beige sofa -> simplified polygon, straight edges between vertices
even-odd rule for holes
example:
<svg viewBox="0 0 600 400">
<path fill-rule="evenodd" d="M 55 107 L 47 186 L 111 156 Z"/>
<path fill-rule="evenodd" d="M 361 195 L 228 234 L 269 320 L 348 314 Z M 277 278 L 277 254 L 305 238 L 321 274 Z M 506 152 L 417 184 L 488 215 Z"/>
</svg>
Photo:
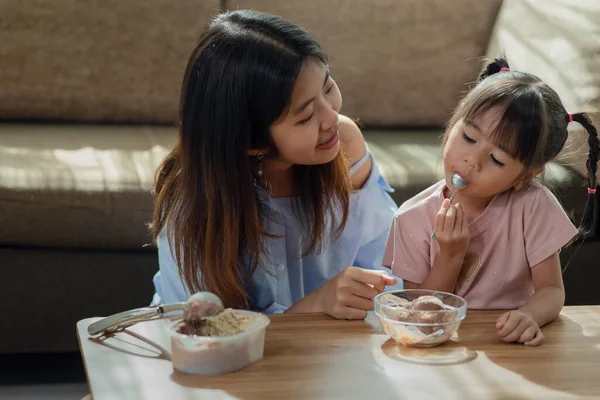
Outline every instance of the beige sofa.
<svg viewBox="0 0 600 400">
<path fill-rule="evenodd" d="M 81 318 L 104 315 L 149 303 L 153 290 L 151 279 L 157 268 L 157 259 L 146 224 L 151 220 L 153 171 L 175 140 L 178 96 L 182 74 L 188 56 L 203 25 L 222 9 L 251 8 L 286 16 L 311 30 L 329 53 L 333 73 L 344 95 L 344 114 L 360 119 L 366 128 L 366 136 L 385 176 L 396 190 L 394 197 L 399 204 L 439 178 L 439 135 L 456 101 L 475 77 L 488 48 L 505 50 L 510 57 L 514 49 L 527 49 L 529 39 L 513 40 L 514 15 L 564 35 L 571 41 L 567 59 L 555 55 L 549 42 L 535 50 L 540 57 L 522 66 L 546 74 L 560 86 L 571 107 L 598 105 L 600 83 L 589 66 L 577 64 L 576 74 L 567 74 L 567 66 L 576 64 L 575 55 L 598 56 L 597 25 L 582 43 L 545 18 L 546 9 L 533 2 L 505 2 L 500 11 L 501 0 L 165 0 L 135 1 L 65 0 L 58 2 L 1 2 L 0 14 L 0 164 L 0 312 L 15 328 L 2 330 L 0 353 L 69 351 L 77 349 L 74 325 Z M 559 186 L 559 194 L 566 207 L 580 214 L 585 195 L 580 182 L 581 157 L 572 157 L 551 167 L 547 178 Z M 568 299 L 573 303 L 600 302 L 596 294 L 583 290 L 591 285 L 579 276 L 598 247 L 589 242 L 578 252 L 567 273 Z M 581 77 L 584 72 L 589 79 L 582 79 L 574 90 L 564 82 L 567 76 Z M 570 10 L 571 16 L 587 21 L 589 11 Z M 591 1 L 580 3 L 598 13 Z M 554 61 L 544 63 L 544 53 Z"/>
</svg>

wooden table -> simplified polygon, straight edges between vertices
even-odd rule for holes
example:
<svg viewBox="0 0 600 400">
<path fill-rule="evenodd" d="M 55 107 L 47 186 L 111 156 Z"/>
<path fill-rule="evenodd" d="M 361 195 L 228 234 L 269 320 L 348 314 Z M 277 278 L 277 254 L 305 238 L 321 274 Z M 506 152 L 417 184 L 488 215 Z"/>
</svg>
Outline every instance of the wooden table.
<svg viewBox="0 0 600 400">
<path fill-rule="evenodd" d="M 454 340 L 438 348 L 418 349 L 397 345 L 387 337 L 372 314 L 364 321 L 338 321 L 322 315 L 291 315 L 271 316 L 272 322 L 267 331 L 264 359 L 237 373 L 211 377 L 187 375 L 174 371 L 170 362 L 169 340 L 165 332 L 166 320 L 142 323 L 106 339 L 89 338 L 87 326 L 98 318 L 83 319 L 76 325 L 89 383 L 94 400 L 113 399 L 318 399 L 326 398 L 355 399 L 533 399 L 600 398 L 600 306 L 587 307 L 566 307 L 558 320 L 543 329 L 547 341 L 540 347 L 501 343 L 494 328 L 499 311 L 469 311 Z"/>
</svg>

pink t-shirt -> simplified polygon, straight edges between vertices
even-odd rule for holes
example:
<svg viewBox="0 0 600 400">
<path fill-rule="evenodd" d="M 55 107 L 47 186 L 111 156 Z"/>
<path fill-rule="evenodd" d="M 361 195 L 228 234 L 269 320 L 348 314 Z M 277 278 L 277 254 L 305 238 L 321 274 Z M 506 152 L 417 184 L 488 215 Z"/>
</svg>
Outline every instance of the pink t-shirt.
<svg viewBox="0 0 600 400">
<path fill-rule="evenodd" d="M 467 300 L 469 309 L 515 309 L 521 307 L 533 292 L 532 274 L 530 269 L 558 251 L 574 237 L 578 232 L 553 194 L 539 183 L 533 182 L 521 191 L 510 190 L 493 198 L 483 213 L 470 224 L 470 242 L 465 260 L 454 292 Z M 429 273 L 439 250 L 439 243 L 431 238 L 436 216 L 444 199 L 445 181 L 440 181 L 403 204 L 396 213 L 388 238 L 382 265 L 391 267 L 394 275 L 414 283 L 422 283 Z"/>
</svg>

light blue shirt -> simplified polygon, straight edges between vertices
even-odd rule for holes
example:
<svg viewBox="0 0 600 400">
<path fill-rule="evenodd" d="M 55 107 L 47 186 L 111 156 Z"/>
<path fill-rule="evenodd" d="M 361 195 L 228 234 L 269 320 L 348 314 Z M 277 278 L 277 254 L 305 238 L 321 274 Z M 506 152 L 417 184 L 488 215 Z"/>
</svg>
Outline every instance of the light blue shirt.
<svg viewBox="0 0 600 400">
<path fill-rule="evenodd" d="M 324 244 L 320 253 L 312 253 L 302 257 L 303 253 L 310 243 L 310 235 L 306 234 L 293 212 L 293 198 L 265 198 L 265 227 L 268 232 L 279 237 L 267 239 L 267 254 L 263 266 L 256 269 L 252 277 L 252 284 L 246 286 L 250 297 L 250 309 L 266 313 L 281 313 L 348 267 L 353 266 L 374 270 L 387 270 L 381 264 L 387 237 L 397 206 L 388 193 L 393 191 L 382 175 L 368 148 L 366 154 L 349 170 L 353 174 L 370 156 L 372 160 L 372 168 L 368 179 L 361 189 L 352 193 L 348 219 L 344 230 L 338 238 L 332 233 L 332 239 Z M 158 238 L 159 270 L 155 275 L 153 280 L 156 291 L 152 304 L 162 304 L 185 301 L 191 294 L 182 282 L 166 236 L 164 228 Z M 394 289 L 402 288 L 402 283 L 400 278 Z"/>
</svg>

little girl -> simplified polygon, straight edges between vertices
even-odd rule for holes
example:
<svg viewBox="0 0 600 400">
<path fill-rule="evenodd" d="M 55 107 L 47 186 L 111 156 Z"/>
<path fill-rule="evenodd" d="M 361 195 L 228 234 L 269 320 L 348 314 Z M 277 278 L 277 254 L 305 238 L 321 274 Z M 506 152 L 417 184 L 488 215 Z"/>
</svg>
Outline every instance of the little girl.
<svg viewBox="0 0 600 400">
<path fill-rule="evenodd" d="M 533 180 L 562 149 L 567 138 L 567 125 L 573 121 L 580 123 L 589 134 L 588 183 L 588 201 L 579 233 L 585 234 L 592 228 L 597 165 L 600 149 L 597 131 L 584 113 L 568 114 L 555 91 L 532 74 L 510 70 L 505 59 L 495 59 L 481 74 L 479 83 L 461 101 L 451 119 L 443 138 L 444 179 L 404 203 L 396 213 L 386 246 L 383 264 L 391 267 L 394 274 L 403 279 L 406 289 L 416 288 L 452 292 L 465 298 L 472 309 L 510 309 L 497 320 L 496 329 L 503 341 L 539 345 L 544 339 L 540 327 L 554 320 L 562 309 L 565 297 L 558 251 L 578 234 L 556 198 L 545 188 Z M 451 203 L 451 176 L 457 174 L 468 183 L 468 187 L 458 191 Z"/>
</svg>

